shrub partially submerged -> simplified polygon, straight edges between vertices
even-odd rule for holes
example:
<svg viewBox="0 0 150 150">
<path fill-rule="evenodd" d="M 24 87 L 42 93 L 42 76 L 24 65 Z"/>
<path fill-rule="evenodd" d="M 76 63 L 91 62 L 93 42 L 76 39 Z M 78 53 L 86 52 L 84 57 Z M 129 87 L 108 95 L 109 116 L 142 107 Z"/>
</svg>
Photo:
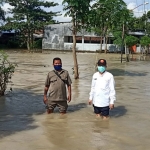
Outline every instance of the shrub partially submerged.
<svg viewBox="0 0 150 150">
<path fill-rule="evenodd" d="M 10 63 L 8 59 L 8 55 L 3 51 L 0 51 L 0 96 L 3 96 L 7 88 L 8 83 L 9 83 L 13 73 L 14 73 L 15 67 L 16 65 L 12 63 Z"/>
</svg>

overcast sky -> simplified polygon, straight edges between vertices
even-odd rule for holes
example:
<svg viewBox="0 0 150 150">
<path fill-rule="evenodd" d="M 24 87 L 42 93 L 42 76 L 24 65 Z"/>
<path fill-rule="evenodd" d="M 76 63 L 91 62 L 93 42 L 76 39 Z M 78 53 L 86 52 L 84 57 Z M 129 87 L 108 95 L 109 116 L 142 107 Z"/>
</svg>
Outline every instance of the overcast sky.
<svg viewBox="0 0 150 150">
<path fill-rule="evenodd" d="M 127 8 L 130 9 L 135 9 L 133 10 L 135 15 L 135 16 L 140 17 L 138 16 L 143 16 L 141 15 L 145 12 L 143 11 L 148 11 L 150 10 L 150 0 L 124 0 L 127 4 Z M 60 22 L 66 22 L 72 20 L 68 17 L 64 17 L 64 14 L 62 10 L 63 6 L 62 5 L 62 0 L 46 0 L 49 1 L 53 1 L 59 4 L 60 5 L 56 7 L 51 9 L 53 11 L 61 11 L 62 15 L 58 17 L 54 18 Z M 6 4 L 3 5 L 2 8 L 7 11 L 9 7 L 10 9 L 11 7 L 10 5 L 6 3 Z M 145 3 L 143 2 L 148 2 L 149 4 L 145 5 L 145 8 L 143 4 Z"/>
</svg>

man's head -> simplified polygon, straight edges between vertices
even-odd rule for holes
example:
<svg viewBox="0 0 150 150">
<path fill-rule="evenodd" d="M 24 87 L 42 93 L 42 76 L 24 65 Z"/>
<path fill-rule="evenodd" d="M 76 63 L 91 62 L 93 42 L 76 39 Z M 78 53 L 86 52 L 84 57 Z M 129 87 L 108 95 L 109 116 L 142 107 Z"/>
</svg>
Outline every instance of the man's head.
<svg viewBox="0 0 150 150">
<path fill-rule="evenodd" d="M 107 63 L 105 59 L 99 59 L 97 64 L 99 65 L 97 66 L 105 66 L 106 68 L 107 64 Z"/>
<path fill-rule="evenodd" d="M 62 62 L 60 58 L 58 57 L 57 57 L 53 59 L 53 65 L 55 70 L 57 71 L 61 71 L 62 69 Z"/>
<path fill-rule="evenodd" d="M 97 64 L 98 66 L 98 70 L 102 75 L 105 71 L 107 66 L 107 63 L 105 59 L 99 59 Z"/>
<path fill-rule="evenodd" d="M 53 65 L 57 62 L 58 64 L 58 61 L 61 65 L 62 64 L 61 59 L 59 57 L 55 57 L 53 60 Z"/>
</svg>

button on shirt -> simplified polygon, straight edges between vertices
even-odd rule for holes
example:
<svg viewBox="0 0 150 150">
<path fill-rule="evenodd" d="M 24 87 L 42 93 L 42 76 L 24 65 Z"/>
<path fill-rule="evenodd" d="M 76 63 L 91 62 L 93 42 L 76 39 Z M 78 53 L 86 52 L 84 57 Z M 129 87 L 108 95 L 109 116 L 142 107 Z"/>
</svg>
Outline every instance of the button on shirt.
<svg viewBox="0 0 150 150">
<path fill-rule="evenodd" d="M 93 102 L 94 106 L 101 107 L 109 106 L 109 104 L 114 104 L 115 99 L 116 100 L 115 83 L 114 78 L 112 74 L 106 71 L 102 74 L 101 74 L 98 72 L 96 72 L 93 76 L 92 81 L 90 94 L 88 95 L 90 95 L 89 99 L 94 101 Z"/>
<path fill-rule="evenodd" d="M 60 77 L 61 77 L 61 79 L 56 75 L 54 71 L 50 71 L 47 76 L 45 83 L 45 86 L 48 87 L 49 87 L 49 95 L 48 100 L 53 101 L 65 101 L 67 100 L 67 96 L 66 85 L 69 86 L 70 86 L 72 82 L 69 75 L 68 71 L 67 71 L 63 69 L 62 70 L 61 72 L 58 72 Z"/>
</svg>

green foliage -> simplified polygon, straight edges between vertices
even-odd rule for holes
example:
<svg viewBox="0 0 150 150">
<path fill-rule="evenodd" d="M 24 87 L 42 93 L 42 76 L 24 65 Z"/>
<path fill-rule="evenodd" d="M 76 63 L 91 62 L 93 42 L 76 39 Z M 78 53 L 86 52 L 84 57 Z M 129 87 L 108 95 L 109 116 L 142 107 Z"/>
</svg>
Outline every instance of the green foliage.
<svg viewBox="0 0 150 150">
<path fill-rule="evenodd" d="M 5 20 L 5 13 L 3 9 L 2 8 L 1 6 L 0 8 L 0 20 L 6 21 Z"/>
<path fill-rule="evenodd" d="M 22 48 L 26 48 L 26 44 L 24 40 L 21 38 L 13 37 L 12 39 L 11 37 L 9 38 L 4 42 L 1 42 L 0 45 L 0 49 L 13 49 Z"/>
<path fill-rule="evenodd" d="M 2 7 L 2 6 L 4 2 L 4 0 L 0 0 L 0 20 L 6 21 L 5 20 L 5 12 Z"/>
<path fill-rule="evenodd" d="M 27 48 L 26 45 L 26 44 L 23 38 L 19 37 L 21 38 L 17 37 L 16 37 L 14 38 L 9 40 L 7 46 L 9 48 Z"/>
<path fill-rule="evenodd" d="M 145 36 L 141 38 L 140 43 L 142 46 L 149 46 L 150 42 L 150 37 L 146 36 Z"/>
<path fill-rule="evenodd" d="M 121 46 L 123 44 L 122 35 L 122 31 L 117 31 L 113 33 L 114 39 L 114 44 Z"/>
<path fill-rule="evenodd" d="M 89 10 L 91 0 L 63 0 L 63 3 L 62 3 L 64 7 L 63 10 L 66 11 L 65 16 L 68 16 L 72 18 L 73 28 L 72 27 L 73 31 L 73 32 L 77 33 L 79 31 L 83 28 L 86 28 L 88 24 Z"/>
<path fill-rule="evenodd" d="M 122 44 L 122 39 L 120 38 L 116 38 L 118 39 L 115 39 L 113 43 L 116 45 L 121 46 Z"/>
<path fill-rule="evenodd" d="M 9 12 L 13 14 L 13 17 L 9 17 L 6 19 L 7 21 L 6 25 L 0 28 L 3 30 L 15 30 L 15 31 L 20 33 L 18 36 L 22 38 L 27 42 L 27 46 L 30 51 L 32 38 L 33 37 L 33 33 L 37 30 L 43 30 L 44 26 L 55 22 L 53 19 L 53 17 L 58 15 L 58 12 L 52 12 L 50 9 L 52 7 L 54 7 L 58 5 L 57 3 L 39 0 L 7 0 L 7 4 L 8 2 L 12 7 Z M 49 8 L 49 9 L 49 11 L 44 10 L 44 8 Z"/>
<path fill-rule="evenodd" d="M 92 8 L 90 12 L 91 12 L 90 16 L 91 27 L 97 32 L 98 30 L 101 35 L 101 33 L 106 34 L 108 30 L 110 31 L 116 29 L 116 25 L 117 27 L 120 23 L 122 26 L 123 21 L 125 21 L 129 13 L 126 7 L 126 5 L 124 1 L 122 0 L 100 0 L 96 1 L 92 6 Z"/>
<path fill-rule="evenodd" d="M 33 48 L 40 49 L 42 49 L 42 39 L 39 39 L 33 42 Z"/>
<path fill-rule="evenodd" d="M 114 32 L 114 34 L 113 34 L 115 39 L 114 42 L 114 44 L 121 46 L 125 44 L 129 47 L 134 45 L 138 43 L 139 41 L 139 39 L 137 37 L 129 35 L 125 35 L 124 40 L 123 42 L 122 36 L 122 32 L 120 31 L 116 31 L 118 32 Z"/>
<path fill-rule="evenodd" d="M 137 37 L 129 35 L 130 36 L 126 36 L 125 41 L 126 45 L 129 47 L 130 47 L 138 43 L 139 41 Z"/>
<path fill-rule="evenodd" d="M 16 65 L 9 62 L 8 57 L 8 56 L 4 51 L 0 51 L 0 96 L 4 95 L 5 91 L 7 87 L 7 85 L 9 82 L 11 78 L 13 73 L 14 73 L 15 67 Z"/>
</svg>

